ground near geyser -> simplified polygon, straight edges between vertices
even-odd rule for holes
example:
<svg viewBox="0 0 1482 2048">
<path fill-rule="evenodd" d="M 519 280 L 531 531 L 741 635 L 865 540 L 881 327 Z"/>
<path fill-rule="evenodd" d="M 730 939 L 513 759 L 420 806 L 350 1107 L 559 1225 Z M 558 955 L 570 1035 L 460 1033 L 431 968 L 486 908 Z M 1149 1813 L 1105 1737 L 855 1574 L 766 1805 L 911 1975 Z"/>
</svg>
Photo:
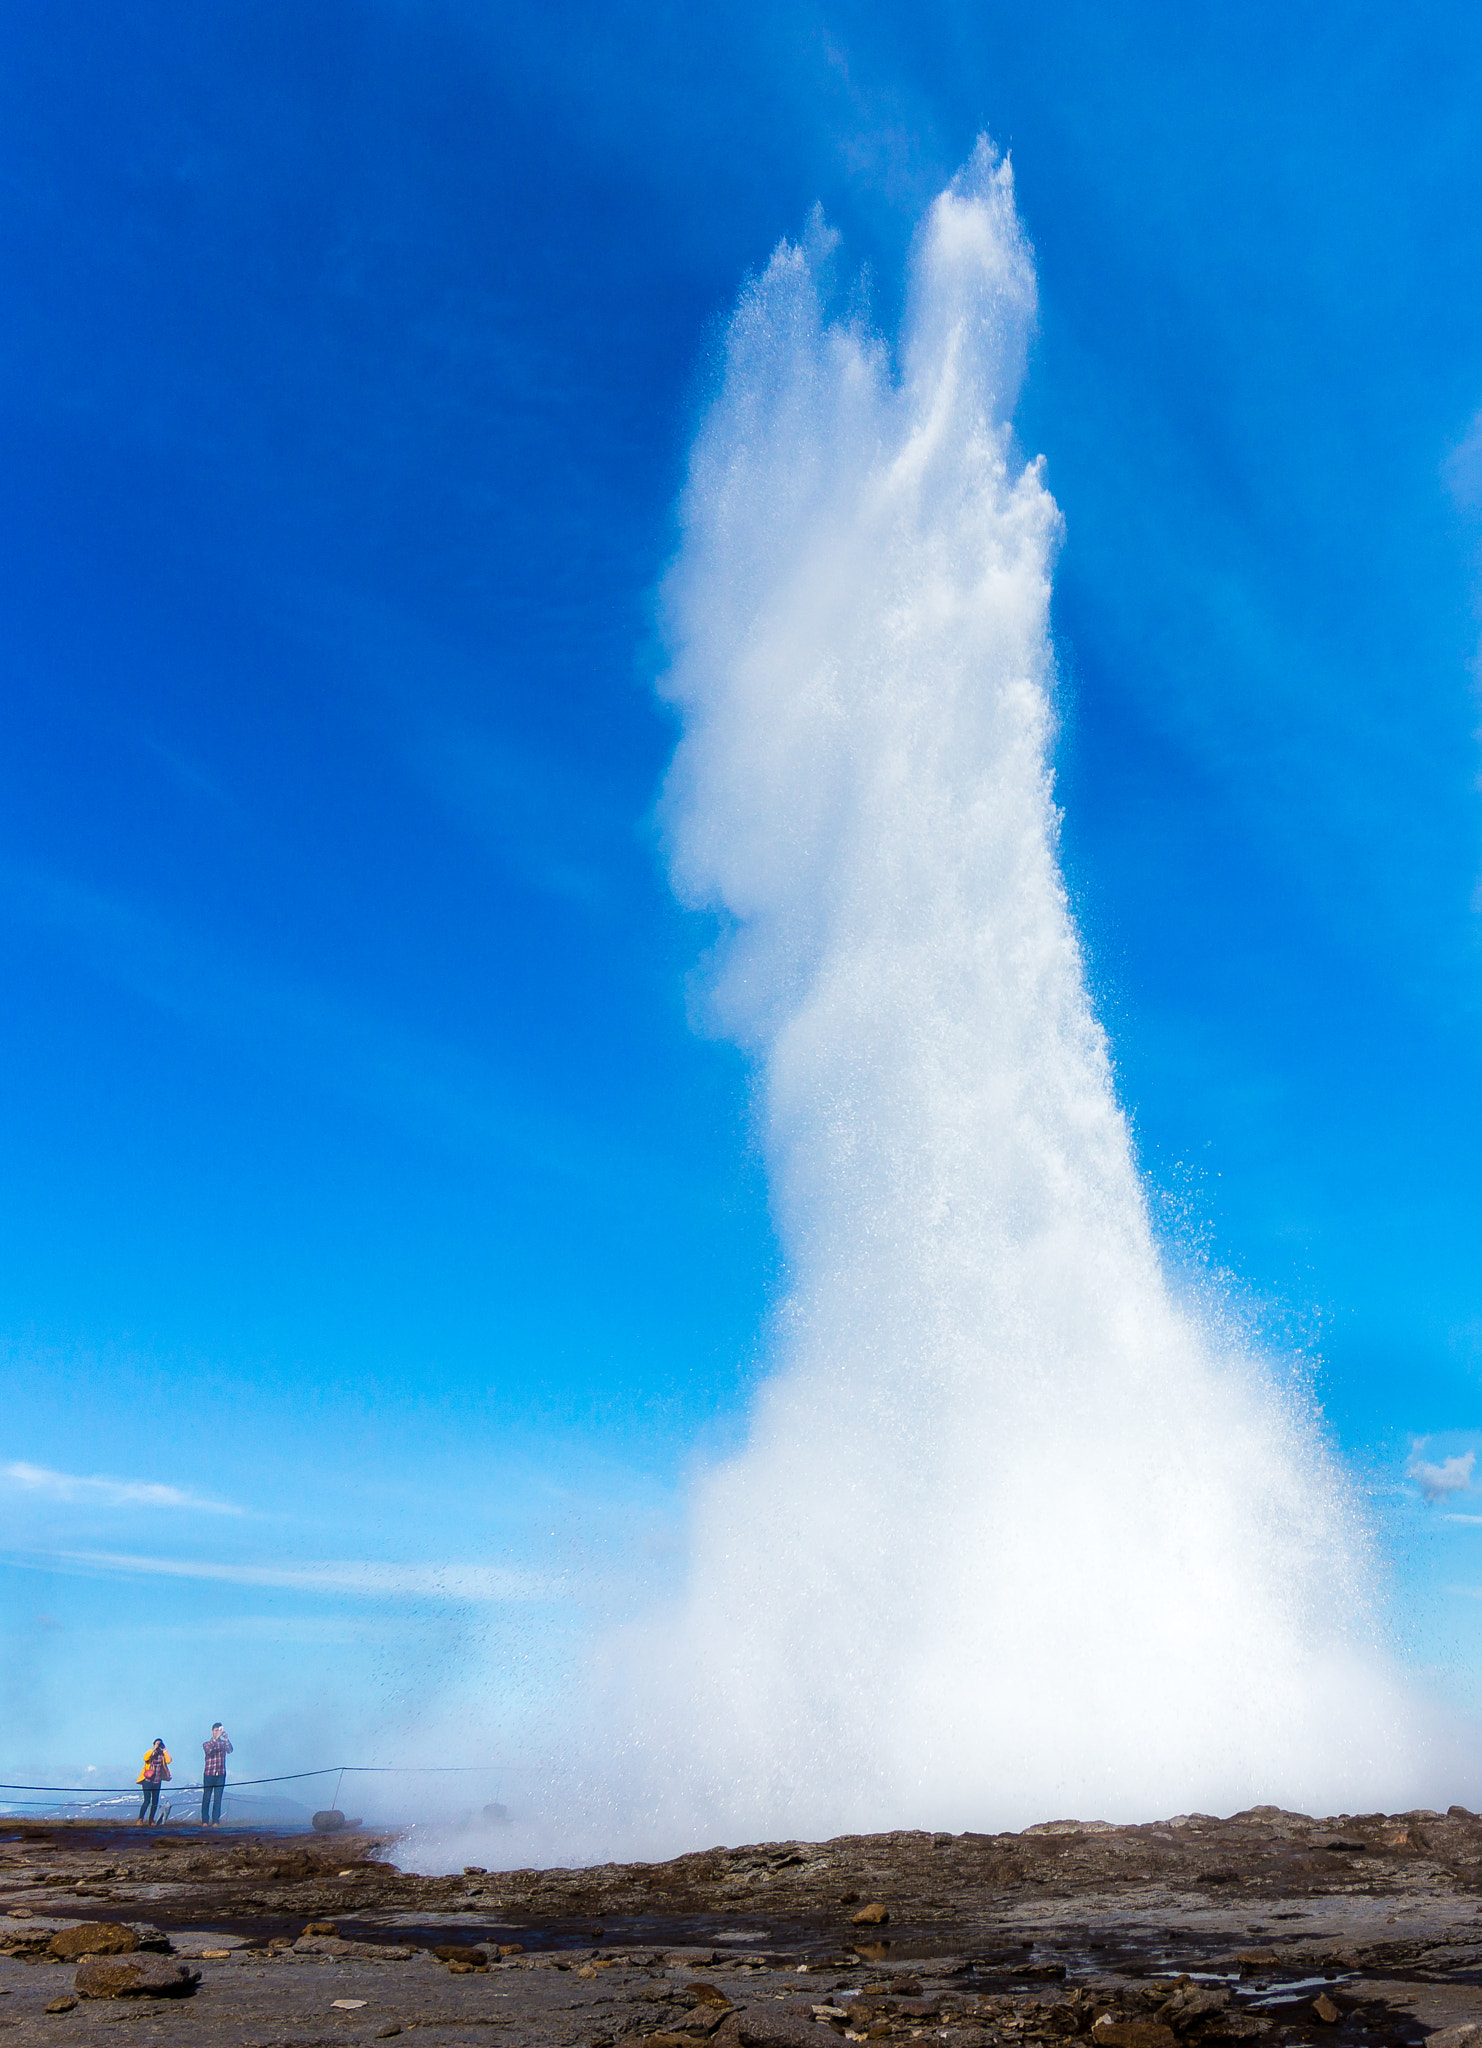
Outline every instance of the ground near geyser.
<svg viewBox="0 0 1482 2048">
<path fill-rule="evenodd" d="M 831 2048 L 835 2037 L 979 2048 L 1084 2041 L 1088 2048 L 1193 2048 L 1320 2041 L 1347 2048 L 1386 2048 L 1478 2023 L 1434 2048 L 1482 2048 L 1482 1820 L 1464 1811 L 1312 1819 L 1261 1807 L 1224 1821 L 1198 1816 L 1133 1828 L 1057 1822 L 1016 1835 L 891 1834 L 708 1851 L 661 1864 L 417 1878 L 379 1859 L 391 1837 L 366 1833 L 328 1837 L 0 1821 L 0 2030 L 6 2043 L 96 2038 L 101 2028 L 123 2026 L 125 2040 L 296 2048 L 415 2034 L 443 2044 L 528 2043 L 568 2048 Z M 78 1997 L 80 1923 L 114 1922 L 158 1980 L 183 1961 L 200 1980 L 189 1996 Z M 857 1927 L 855 1914 L 883 1906 L 888 1922 Z"/>
</svg>

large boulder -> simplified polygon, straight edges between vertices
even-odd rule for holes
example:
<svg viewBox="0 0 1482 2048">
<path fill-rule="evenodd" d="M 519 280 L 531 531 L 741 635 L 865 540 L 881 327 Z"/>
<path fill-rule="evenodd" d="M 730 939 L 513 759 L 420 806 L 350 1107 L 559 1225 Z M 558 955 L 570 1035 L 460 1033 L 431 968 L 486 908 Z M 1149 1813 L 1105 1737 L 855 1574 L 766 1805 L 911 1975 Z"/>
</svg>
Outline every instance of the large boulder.
<svg viewBox="0 0 1482 2048">
<path fill-rule="evenodd" d="M 152 1956 L 137 1954 L 117 1957 L 93 1956 L 79 1962 L 74 1982 L 80 1996 L 95 1999 L 125 1997 L 177 1997 L 190 1995 L 200 1979 L 200 1972 L 191 1970 L 186 1964 Z"/>
<path fill-rule="evenodd" d="M 76 1923 L 57 1930 L 49 1940 L 48 1951 L 53 1958 L 65 1961 L 73 1961 L 85 1956 L 126 1954 L 137 1951 L 140 1945 L 137 1931 L 121 1923 L 98 1921 Z"/>
</svg>

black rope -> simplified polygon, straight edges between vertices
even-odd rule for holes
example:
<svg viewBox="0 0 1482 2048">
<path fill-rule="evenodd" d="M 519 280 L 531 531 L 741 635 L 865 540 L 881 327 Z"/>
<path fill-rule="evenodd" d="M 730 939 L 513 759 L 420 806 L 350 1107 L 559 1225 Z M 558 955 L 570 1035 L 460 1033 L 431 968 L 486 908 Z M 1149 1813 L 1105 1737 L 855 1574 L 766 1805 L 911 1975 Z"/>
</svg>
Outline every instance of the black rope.
<svg viewBox="0 0 1482 2048">
<path fill-rule="evenodd" d="M 330 1766 L 317 1770 L 250 1779 L 233 1778 L 230 1782 L 237 1790 L 249 1786 L 294 1782 L 338 1772 L 342 1776 L 348 1774 L 499 1774 L 511 1767 L 501 1765 L 485 1766 Z M 95 1797 L 138 1794 L 138 1781 L 127 1787 L 88 1786 L 48 1786 L 0 1783 L 0 1792 L 16 1790 L 37 1793 L 79 1793 Z"/>
</svg>

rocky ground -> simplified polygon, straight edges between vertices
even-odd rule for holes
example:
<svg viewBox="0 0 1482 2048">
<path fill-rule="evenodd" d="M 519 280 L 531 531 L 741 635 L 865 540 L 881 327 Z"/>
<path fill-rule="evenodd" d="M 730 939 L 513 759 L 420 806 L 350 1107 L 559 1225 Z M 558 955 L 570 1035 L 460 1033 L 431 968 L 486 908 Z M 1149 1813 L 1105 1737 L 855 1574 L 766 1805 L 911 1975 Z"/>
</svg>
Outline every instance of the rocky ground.
<svg viewBox="0 0 1482 2048">
<path fill-rule="evenodd" d="M 1001 1836 L 904 1833 L 708 1850 L 663 1864 L 417 1877 L 384 1861 L 388 1838 L 362 1833 L 322 1837 L 0 1822 L 0 2048 L 126 2027 L 126 2040 L 290 2048 L 418 2034 L 440 2044 L 532 2043 L 532 2048 L 833 2048 L 833 2040 L 921 2041 L 924 2048 L 1215 2048 L 1321 2042 L 1351 2048 L 1482 2048 L 1482 1820 L 1465 1811 L 1314 1818 L 1263 1807 L 1226 1819 L 1198 1815 L 1132 1828 L 1064 1821 Z"/>
</svg>

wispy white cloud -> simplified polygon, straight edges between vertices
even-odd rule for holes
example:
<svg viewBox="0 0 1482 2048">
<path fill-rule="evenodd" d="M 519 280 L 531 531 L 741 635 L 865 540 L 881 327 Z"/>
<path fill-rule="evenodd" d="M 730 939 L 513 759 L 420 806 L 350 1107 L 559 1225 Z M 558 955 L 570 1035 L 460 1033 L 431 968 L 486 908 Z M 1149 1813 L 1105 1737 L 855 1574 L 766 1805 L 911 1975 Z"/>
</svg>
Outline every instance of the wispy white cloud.
<svg viewBox="0 0 1482 2048">
<path fill-rule="evenodd" d="M 1482 1526 L 1482 1515 L 1449 1512 L 1441 1518 L 1451 1523 L 1475 1526 Z"/>
<path fill-rule="evenodd" d="M 1417 1456 L 1412 1458 L 1407 1470 L 1428 1502 L 1435 1503 L 1454 1493 L 1470 1490 L 1476 1457 L 1475 1450 L 1449 1457 L 1440 1463 L 1427 1462 Z"/>
<path fill-rule="evenodd" d="M 159 1508 L 239 1516 L 245 1511 L 229 1503 L 209 1499 L 163 1483 L 71 1474 L 14 1460 L 0 1466 L 0 1484 L 31 1496 L 60 1502 L 119 1508 Z"/>
<path fill-rule="evenodd" d="M 242 1564 L 97 1551 L 60 1551 L 47 1554 L 50 1564 L 115 1575 L 169 1577 L 293 1591 L 341 1593 L 373 1598 L 437 1599 L 470 1604 L 534 1601 L 565 1597 L 560 1582 L 511 1568 L 470 1564 L 407 1565 L 355 1560 L 315 1562 L 300 1565 Z M 42 1559 L 14 1559 L 39 1565 Z"/>
<path fill-rule="evenodd" d="M 1474 509 L 1482 504 L 1482 411 L 1472 419 L 1464 436 L 1443 465 L 1443 477 L 1454 499 L 1463 508 Z"/>
</svg>

